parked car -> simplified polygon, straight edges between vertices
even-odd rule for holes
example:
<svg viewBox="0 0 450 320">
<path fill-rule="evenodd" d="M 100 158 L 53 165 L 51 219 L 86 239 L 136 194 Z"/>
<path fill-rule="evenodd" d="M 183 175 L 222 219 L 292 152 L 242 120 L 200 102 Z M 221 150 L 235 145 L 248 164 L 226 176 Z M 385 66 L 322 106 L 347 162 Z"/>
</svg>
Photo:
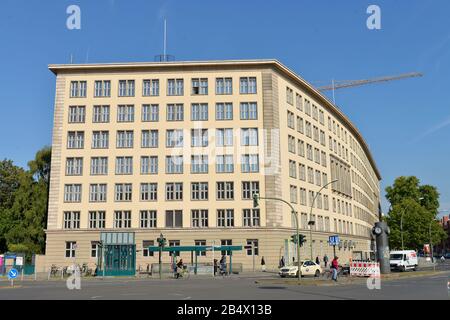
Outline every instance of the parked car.
<svg viewBox="0 0 450 320">
<path fill-rule="evenodd" d="M 444 256 L 445 259 L 450 259 L 450 251 L 448 254 L 447 252 Z"/>
<path fill-rule="evenodd" d="M 314 262 L 310 260 L 300 261 L 300 273 L 302 277 L 307 276 L 312 276 L 319 277 L 322 272 L 322 268 L 317 264 Z M 295 263 L 291 265 L 290 265 L 280 268 L 279 274 L 281 278 L 288 277 L 297 277 L 298 275 L 298 265 L 299 264 Z"/>
</svg>

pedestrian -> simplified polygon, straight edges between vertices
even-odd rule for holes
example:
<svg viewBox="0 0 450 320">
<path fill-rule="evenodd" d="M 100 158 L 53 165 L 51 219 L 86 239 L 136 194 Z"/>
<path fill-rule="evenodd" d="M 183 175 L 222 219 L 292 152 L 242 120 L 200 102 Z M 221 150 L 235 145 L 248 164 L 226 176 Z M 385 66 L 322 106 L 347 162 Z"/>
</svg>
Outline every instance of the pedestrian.
<svg viewBox="0 0 450 320">
<path fill-rule="evenodd" d="M 328 257 L 325 253 L 325 257 L 324 255 L 323 259 L 325 267 L 326 269 L 328 261 Z"/>
<path fill-rule="evenodd" d="M 220 275 L 226 275 L 227 273 L 226 257 L 227 256 L 223 255 L 220 261 Z"/>
<path fill-rule="evenodd" d="M 330 266 L 332 273 L 332 281 L 333 279 L 336 283 L 337 282 L 338 270 L 339 267 L 338 258 L 339 257 L 335 256 L 331 263 L 331 268 Z"/>
<path fill-rule="evenodd" d="M 280 260 L 280 268 L 281 268 L 285 266 L 285 259 L 283 255 Z"/>
<path fill-rule="evenodd" d="M 261 260 L 261 265 L 263 273 L 264 272 L 266 271 L 266 265 L 264 257 L 264 255 Z"/>
<path fill-rule="evenodd" d="M 214 259 L 214 276 L 216 276 L 218 268 L 218 260 L 216 259 Z"/>
<path fill-rule="evenodd" d="M 176 278 L 178 279 L 180 276 L 184 266 L 183 261 L 181 258 L 180 261 L 178 263 L 177 262 L 175 267 L 176 271 Z"/>
<path fill-rule="evenodd" d="M 315 261 L 317 265 L 321 266 L 320 265 L 320 260 L 318 256 L 316 257 L 316 261 Z"/>
</svg>

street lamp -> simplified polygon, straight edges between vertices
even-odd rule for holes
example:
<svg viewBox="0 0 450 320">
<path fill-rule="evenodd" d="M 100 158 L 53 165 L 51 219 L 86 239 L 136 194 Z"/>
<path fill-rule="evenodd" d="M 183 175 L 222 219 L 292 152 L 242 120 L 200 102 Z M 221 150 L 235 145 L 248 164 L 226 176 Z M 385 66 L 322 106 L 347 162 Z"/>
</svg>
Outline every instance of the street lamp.
<svg viewBox="0 0 450 320">
<path fill-rule="evenodd" d="M 400 225 L 401 231 L 401 239 L 402 247 L 402 251 L 404 250 L 404 246 L 403 231 L 403 216 L 406 211 L 406 210 L 408 207 L 408 205 L 406 205 L 402 212 L 401 217 Z M 420 197 L 419 200 L 420 201 L 424 199 L 423 197 Z"/>
<path fill-rule="evenodd" d="M 327 186 L 332 184 L 340 180 L 338 179 L 336 179 L 324 185 L 315 195 L 311 204 L 310 209 L 310 220 L 311 218 L 314 205 L 316 199 L 323 189 L 325 189 Z M 311 227 L 310 225 L 310 229 L 311 243 L 311 260 L 313 259 L 312 256 L 312 234 Z M 311 220 L 308 224 L 309 226 L 310 224 Z"/>
<path fill-rule="evenodd" d="M 308 225 L 310 229 L 310 252 L 311 252 L 310 256 L 310 260 L 313 261 L 313 254 L 312 237 L 312 228 L 315 224 L 315 222 L 316 221 L 312 220 L 308 222 Z"/>
<path fill-rule="evenodd" d="M 259 200 L 263 199 L 266 200 L 271 200 L 280 201 L 288 205 L 291 209 L 291 213 L 293 216 L 295 221 L 296 227 L 296 236 L 297 258 L 298 270 L 297 275 L 298 281 L 299 283 L 301 278 L 300 269 L 300 243 L 298 215 L 291 203 L 288 202 L 280 198 L 262 197 L 258 194 L 256 193 L 254 194 L 253 195 L 253 207 L 256 208 L 259 206 Z"/>
</svg>

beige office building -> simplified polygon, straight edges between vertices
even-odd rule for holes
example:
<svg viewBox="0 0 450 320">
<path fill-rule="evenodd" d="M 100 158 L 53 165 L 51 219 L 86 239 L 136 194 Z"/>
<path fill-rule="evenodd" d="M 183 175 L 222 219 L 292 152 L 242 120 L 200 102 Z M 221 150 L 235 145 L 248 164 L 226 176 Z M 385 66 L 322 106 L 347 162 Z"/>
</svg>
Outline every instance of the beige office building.
<svg viewBox="0 0 450 320">
<path fill-rule="evenodd" d="M 45 265 L 65 266 L 74 262 L 96 264 L 106 237 L 117 239 L 107 244 L 130 245 L 135 255 L 135 269 L 141 269 L 158 262 L 158 254 L 148 250 L 162 233 L 170 246 L 221 245 L 245 246 L 251 244 L 255 247 L 257 270 L 263 256 L 268 269 L 276 269 L 282 255 L 286 260 L 296 256 L 295 247 L 289 240 L 295 232 L 295 223 L 289 207 L 281 202 L 262 200 L 259 208 L 253 208 L 252 195 L 257 193 L 264 197 L 281 198 L 291 203 L 297 211 L 301 232 L 309 241 L 300 249 L 302 260 L 310 256 L 310 226 L 312 230 L 313 256 L 332 256 L 333 249 L 328 244 L 329 236 L 339 235 L 341 242 L 336 251 L 341 260 L 371 253 L 371 230 L 378 217 L 380 197 L 380 175 L 366 143 L 354 124 L 321 93 L 300 77 L 276 60 L 251 60 L 247 61 L 221 61 L 50 65 L 50 69 L 56 76 L 56 91 L 48 223 Z M 253 262 L 252 250 L 233 251 L 233 262 L 243 264 L 244 269 L 251 269 Z M 213 260 L 212 251 L 200 253 L 198 262 L 209 262 Z M 183 261 L 191 263 L 191 253 L 181 253 Z M 170 262 L 169 253 L 163 253 L 164 262 Z"/>
</svg>

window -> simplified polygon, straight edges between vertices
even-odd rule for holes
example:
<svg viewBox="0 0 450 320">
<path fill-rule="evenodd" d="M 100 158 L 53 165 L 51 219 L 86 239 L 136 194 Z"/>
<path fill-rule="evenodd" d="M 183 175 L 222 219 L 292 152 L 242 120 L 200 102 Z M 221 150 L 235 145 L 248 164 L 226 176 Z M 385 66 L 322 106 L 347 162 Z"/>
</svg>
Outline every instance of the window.
<svg viewBox="0 0 450 320">
<path fill-rule="evenodd" d="M 184 119 L 184 105 L 182 104 L 168 104 L 167 107 L 167 121 L 183 121 Z"/>
<path fill-rule="evenodd" d="M 247 239 L 246 243 L 248 247 L 249 246 L 252 246 L 252 248 L 247 249 L 247 256 L 252 256 L 253 254 L 256 256 L 260 255 L 259 254 L 259 250 L 258 241 L 257 239 Z M 253 247 L 253 251 L 252 249 Z"/>
<path fill-rule="evenodd" d="M 298 116 L 297 117 L 297 132 L 300 132 L 298 133 L 304 134 L 304 122 L 303 118 L 302 118 Z"/>
<path fill-rule="evenodd" d="M 307 159 L 313 161 L 313 149 L 311 145 L 309 144 L 307 144 Z"/>
<path fill-rule="evenodd" d="M 143 210 L 141 211 L 140 212 L 140 227 L 141 229 L 145 229 L 156 228 L 157 226 L 157 211 L 153 210 Z"/>
<path fill-rule="evenodd" d="M 230 95 L 233 93 L 232 86 L 232 78 L 216 78 L 216 94 L 219 95 Z"/>
<path fill-rule="evenodd" d="M 300 188 L 300 205 L 306 206 L 307 204 L 307 193 L 306 189 L 302 188 Z"/>
<path fill-rule="evenodd" d="M 305 157 L 305 145 L 304 141 L 299 139 L 297 142 L 298 151 L 298 155 L 302 157 Z"/>
<path fill-rule="evenodd" d="M 306 181 L 306 166 L 302 164 L 299 164 L 299 179 L 303 181 Z"/>
<path fill-rule="evenodd" d="M 294 99 L 293 94 L 293 90 L 291 88 L 287 87 L 286 90 L 286 100 L 288 104 L 293 105 L 294 101 L 292 100 Z"/>
<path fill-rule="evenodd" d="M 208 119 L 208 104 L 206 103 L 202 103 L 200 104 L 196 103 L 191 105 L 191 120 L 194 121 L 207 121 Z"/>
<path fill-rule="evenodd" d="M 126 122 L 134 122 L 134 105 L 119 105 L 118 108 L 117 118 L 117 122 L 123 123 Z"/>
<path fill-rule="evenodd" d="M 195 240 L 195 246 L 206 246 L 206 240 Z M 195 254 L 198 256 L 206 256 L 206 251 L 200 251 Z"/>
<path fill-rule="evenodd" d="M 233 173 L 234 171 L 233 155 L 219 155 L 217 156 L 216 157 L 216 172 L 219 173 Z"/>
<path fill-rule="evenodd" d="M 95 84 L 94 97 L 110 97 L 111 95 L 111 81 L 107 80 L 103 80 L 105 81 L 95 81 Z"/>
<path fill-rule="evenodd" d="M 257 103 L 255 102 L 248 103 L 246 102 L 240 104 L 240 116 L 241 120 L 257 120 Z"/>
<path fill-rule="evenodd" d="M 159 88 L 160 88 L 158 79 L 154 79 L 150 80 L 146 79 L 147 80 L 143 80 L 143 96 L 159 96 Z"/>
<path fill-rule="evenodd" d="M 69 203 L 77 203 L 81 202 L 81 184 L 68 184 L 64 186 L 64 202 Z"/>
<path fill-rule="evenodd" d="M 97 258 L 99 253 L 99 247 L 100 245 L 98 241 L 91 241 L 91 258 Z"/>
<path fill-rule="evenodd" d="M 314 126 L 313 127 L 313 137 L 314 141 L 319 142 L 319 131 L 318 127 Z"/>
<path fill-rule="evenodd" d="M 318 119 L 318 107 L 314 105 L 313 106 L 312 115 L 313 119 L 317 121 Z"/>
<path fill-rule="evenodd" d="M 324 116 L 324 112 L 325 111 L 321 110 L 319 112 L 319 120 L 320 124 L 324 125 L 325 121 Z"/>
<path fill-rule="evenodd" d="M 66 258 L 75 258 L 76 254 L 76 246 L 77 248 L 76 242 L 69 241 L 71 242 L 66 242 L 66 246 L 65 255 Z"/>
<path fill-rule="evenodd" d="M 305 113 L 309 116 L 311 116 L 311 103 L 310 101 L 305 99 Z"/>
<path fill-rule="evenodd" d="M 192 129 L 191 132 L 191 146 L 194 147 L 207 147 L 208 145 L 208 129 Z"/>
<path fill-rule="evenodd" d="M 141 159 L 141 174 L 157 174 L 158 172 L 158 157 L 156 156 L 142 156 Z"/>
<path fill-rule="evenodd" d="M 108 149 L 109 147 L 109 131 L 94 131 L 92 137 L 92 149 Z"/>
<path fill-rule="evenodd" d="M 95 105 L 93 108 L 93 123 L 109 123 L 110 119 L 110 106 L 108 105 Z"/>
<path fill-rule="evenodd" d="M 118 202 L 131 202 L 132 200 L 132 184 L 116 184 L 115 187 L 115 201 Z"/>
<path fill-rule="evenodd" d="M 107 185 L 105 184 L 91 184 L 90 186 L 89 201 L 92 202 L 106 202 L 107 200 Z"/>
<path fill-rule="evenodd" d="M 305 123 L 306 133 L 305 133 L 307 137 L 312 138 L 312 125 L 309 121 L 305 121 Z"/>
<path fill-rule="evenodd" d="M 317 186 L 321 186 L 321 172 L 319 170 L 315 170 L 315 181 Z"/>
<path fill-rule="evenodd" d="M 145 104 L 143 105 L 142 106 L 142 122 L 158 122 L 159 120 L 159 105 L 157 104 L 148 105 L 150 104 Z"/>
<path fill-rule="evenodd" d="M 259 182 L 257 181 L 245 181 L 243 182 L 242 183 L 242 199 L 245 200 L 249 200 L 253 199 L 253 195 L 255 194 L 259 194 L 260 191 L 259 186 Z"/>
<path fill-rule="evenodd" d="M 80 227 L 80 212 L 64 212 L 64 229 L 79 229 Z"/>
<path fill-rule="evenodd" d="M 69 109 L 69 123 L 83 123 L 85 122 L 86 110 L 85 106 L 70 106 Z"/>
<path fill-rule="evenodd" d="M 69 131 L 68 133 L 67 148 L 70 149 L 83 149 L 84 147 L 84 132 L 82 131 Z"/>
<path fill-rule="evenodd" d="M 313 184 L 314 184 L 314 169 L 312 167 L 308 167 L 308 183 Z"/>
<path fill-rule="evenodd" d="M 182 174 L 183 172 L 183 156 L 166 156 L 166 173 L 169 174 Z"/>
<path fill-rule="evenodd" d="M 289 160 L 289 177 L 294 178 L 296 179 L 297 177 L 297 165 L 295 161 Z"/>
<path fill-rule="evenodd" d="M 87 86 L 87 82 L 85 81 L 72 81 L 71 84 L 70 93 L 70 97 L 73 98 L 85 98 L 86 96 Z"/>
<path fill-rule="evenodd" d="M 183 183 L 166 183 L 166 201 L 182 201 L 183 199 Z"/>
<path fill-rule="evenodd" d="M 303 99 L 301 95 L 297 94 L 296 95 L 296 107 L 299 111 L 303 111 Z"/>
<path fill-rule="evenodd" d="M 131 228 L 131 211 L 115 211 L 114 218 L 114 228 L 117 229 Z"/>
<path fill-rule="evenodd" d="M 194 182 L 196 183 L 191 183 L 191 200 L 200 201 L 207 201 L 208 199 L 208 183 L 206 182 Z"/>
<path fill-rule="evenodd" d="M 183 130 L 167 130 L 166 135 L 166 147 L 169 148 L 179 147 L 183 147 L 184 140 L 183 137 Z"/>
<path fill-rule="evenodd" d="M 197 78 L 193 79 L 192 80 L 192 94 L 195 95 L 208 95 L 208 79 L 204 78 L 199 79 Z"/>
<path fill-rule="evenodd" d="M 241 170 L 244 173 L 252 173 L 259 172 L 259 155 L 242 155 L 242 159 Z"/>
<path fill-rule="evenodd" d="M 296 204 L 297 204 L 298 198 L 298 190 L 296 186 L 292 186 L 291 184 L 290 189 L 290 202 Z"/>
<path fill-rule="evenodd" d="M 217 200 L 233 200 L 234 198 L 234 182 L 217 182 Z"/>
<path fill-rule="evenodd" d="M 154 252 L 149 250 L 149 247 L 155 245 L 155 242 L 152 240 L 144 240 L 142 243 L 143 249 L 142 251 L 143 257 L 152 257 L 154 256 Z"/>
<path fill-rule="evenodd" d="M 232 240 L 230 239 L 224 239 L 226 240 L 221 240 L 221 246 L 232 246 Z M 221 251 L 221 255 L 229 256 L 231 255 L 231 251 L 227 251 L 229 250 L 225 251 Z"/>
<path fill-rule="evenodd" d="M 233 104 L 231 103 L 217 103 L 216 106 L 216 120 L 233 120 Z"/>
<path fill-rule="evenodd" d="M 135 93 L 135 81 L 133 80 L 119 80 L 119 97 L 134 97 Z"/>
<path fill-rule="evenodd" d="M 216 129 L 216 147 L 220 147 L 233 146 L 233 129 Z"/>
<path fill-rule="evenodd" d="M 321 164 L 323 167 L 327 167 L 327 161 L 326 152 L 322 151 L 321 152 Z"/>
<path fill-rule="evenodd" d="M 67 158 L 66 161 L 66 175 L 69 176 L 78 176 L 82 175 L 83 169 L 83 158 Z"/>
<path fill-rule="evenodd" d="M 183 227 L 182 218 L 183 218 L 182 214 L 183 214 L 182 210 L 170 210 L 166 211 L 166 220 L 165 227 L 168 228 L 181 228 Z M 174 245 L 170 245 L 170 240 L 169 242 L 169 246 L 173 246 Z"/>
<path fill-rule="evenodd" d="M 193 229 L 194 228 L 204 228 L 208 227 L 208 210 L 192 210 L 191 213 L 191 217 L 192 221 L 191 221 Z"/>
<path fill-rule="evenodd" d="M 168 79 L 167 91 L 167 95 L 170 96 L 180 96 L 184 95 L 184 80 L 182 79 Z"/>
<path fill-rule="evenodd" d="M 116 175 L 132 175 L 133 173 L 133 158 L 131 157 L 116 157 L 116 172 L 115 170 Z"/>
<path fill-rule="evenodd" d="M 241 131 L 241 146 L 258 146 L 258 129 L 256 128 L 242 128 Z"/>
<path fill-rule="evenodd" d="M 293 112 L 287 111 L 287 124 L 288 128 L 293 129 L 295 129 L 295 117 Z"/>
<path fill-rule="evenodd" d="M 180 246 L 180 240 L 169 240 L 169 247 L 176 247 Z M 180 254 L 180 252 L 178 251 L 174 252 L 169 252 L 169 256 L 179 256 Z"/>
<path fill-rule="evenodd" d="M 142 130 L 141 137 L 141 147 L 144 148 L 158 148 L 159 142 L 159 134 L 158 130 Z"/>
<path fill-rule="evenodd" d="M 217 211 L 217 226 L 220 227 L 224 228 L 229 227 L 234 227 L 234 210 L 232 209 L 220 209 L 218 210 Z"/>
<path fill-rule="evenodd" d="M 157 201 L 157 183 L 141 183 L 140 186 L 140 201 Z"/>
<path fill-rule="evenodd" d="M 289 135 L 288 138 L 288 151 L 291 153 L 296 154 L 296 141 L 295 137 Z"/>
<path fill-rule="evenodd" d="M 243 223 L 244 227 L 259 227 L 260 225 L 260 210 L 258 209 L 244 209 L 243 212 Z"/>
<path fill-rule="evenodd" d="M 240 94 L 256 94 L 257 92 L 257 82 L 256 77 L 241 77 L 240 80 Z"/>
<path fill-rule="evenodd" d="M 196 174 L 203 174 L 208 173 L 208 155 L 194 155 L 192 156 L 191 157 L 191 173 Z"/>
<path fill-rule="evenodd" d="M 104 229 L 105 227 L 106 212 L 104 211 L 90 211 L 89 214 L 89 228 L 92 229 Z"/>
<path fill-rule="evenodd" d="M 106 157 L 94 157 L 92 158 L 91 159 L 91 175 L 107 175 L 108 171 L 108 158 Z"/>
</svg>

